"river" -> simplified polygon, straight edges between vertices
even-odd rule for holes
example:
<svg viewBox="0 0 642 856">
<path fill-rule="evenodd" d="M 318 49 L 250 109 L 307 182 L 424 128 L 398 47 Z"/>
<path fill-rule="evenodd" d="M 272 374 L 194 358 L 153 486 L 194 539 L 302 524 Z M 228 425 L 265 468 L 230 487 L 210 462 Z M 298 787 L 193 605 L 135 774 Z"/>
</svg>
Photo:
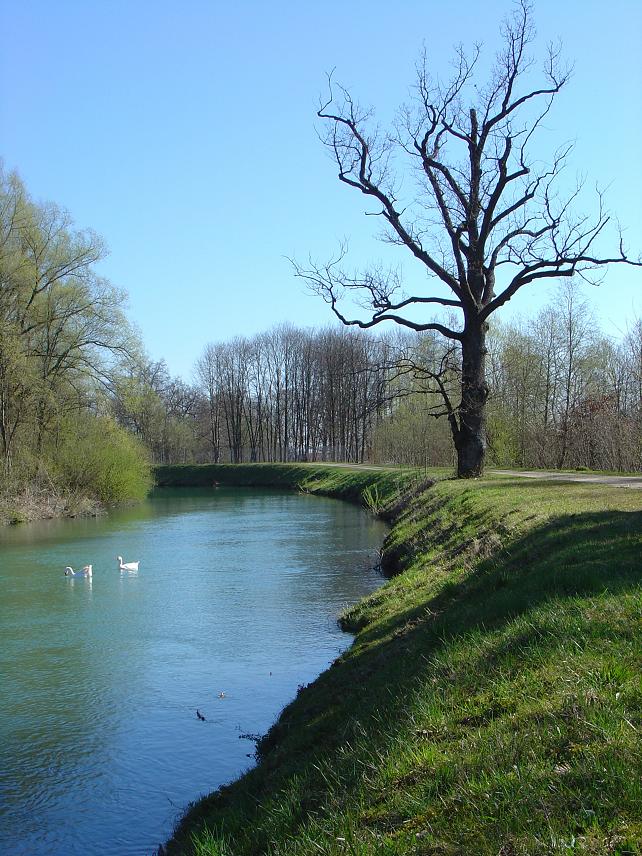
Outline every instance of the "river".
<svg viewBox="0 0 642 856">
<path fill-rule="evenodd" d="M 160 489 L 140 506 L 116 510 L 102 518 L 42 522 L 0 530 L 0 852 L 17 856 L 129 856 L 152 853 L 168 836 L 186 804 L 236 777 L 253 762 L 253 735 L 265 732 L 300 686 L 314 679 L 351 641 L 335 624 L 338 612 L 381 584 L 373 565 L 386 528 L 359 508 L 336 500 L 268 490 L 222 489 Z M 80 566 L 93 563 L 92 580 L 64 577 L 65 565 Z M 120 574 L 115 556 L 140 561 L 139 573 Z"/>
</svg>

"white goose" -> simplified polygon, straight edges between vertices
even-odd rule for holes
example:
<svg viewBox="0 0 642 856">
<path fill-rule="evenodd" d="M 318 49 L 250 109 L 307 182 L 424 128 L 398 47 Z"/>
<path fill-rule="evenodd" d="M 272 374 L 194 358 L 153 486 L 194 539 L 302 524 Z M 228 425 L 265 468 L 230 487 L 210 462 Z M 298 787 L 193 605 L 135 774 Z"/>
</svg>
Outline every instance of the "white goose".
<svg viewBox="0 0 642 856">
<path fill-rule="evenodd" d="M 124 563 L 123 562 L 122 556 L 118 556 L 117 559 L 119 563 L 119 568 L 121 572 L 129 571 L 132 572 L 138 572 L 140 561 Z"/>
<path fill-rule="evenodd" d="M 74 572 L 73 568 L 68 565 L 65 569 L 65 576 L 78 577 L 76 576 L 90 578 L 92 577 L 92 565 L 90 564 L 83 567 L 80 571 Z"/>
</svg>

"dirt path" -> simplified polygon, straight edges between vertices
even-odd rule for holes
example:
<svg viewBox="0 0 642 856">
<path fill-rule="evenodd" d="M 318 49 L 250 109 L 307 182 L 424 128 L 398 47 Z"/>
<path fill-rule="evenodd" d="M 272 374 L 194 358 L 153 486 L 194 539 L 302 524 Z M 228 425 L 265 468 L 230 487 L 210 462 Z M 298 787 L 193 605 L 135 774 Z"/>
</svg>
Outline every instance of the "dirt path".
<svg viewBox="0 0 642 856">
<path fill-rule="evenodd" d="M 576 473 L 541 471 L 490 470 L 489 470 L 489 474 L 514 477 L 555 481 L 596 483 L 611 486 L 642 490 L 642 476 L 603 475 L 590 473 Z"/>
<path fill-rule="evenodd" d="M 582 473 L 547 471 L 530 471 L 487 469 L 488 474 L 520 478 L 524 478 L 568 482 L 583 482 L 600 484 L 617 487 L 642 490 L 642 476 L 604 475 L 593 473 Z M 370 470 L 387 470 L 392 468 L 384 466 L 376 466 L 364 464 L 336 463 L 324 462 L 322 465 L 346 468 L 356 468 Z"/>
</svg>

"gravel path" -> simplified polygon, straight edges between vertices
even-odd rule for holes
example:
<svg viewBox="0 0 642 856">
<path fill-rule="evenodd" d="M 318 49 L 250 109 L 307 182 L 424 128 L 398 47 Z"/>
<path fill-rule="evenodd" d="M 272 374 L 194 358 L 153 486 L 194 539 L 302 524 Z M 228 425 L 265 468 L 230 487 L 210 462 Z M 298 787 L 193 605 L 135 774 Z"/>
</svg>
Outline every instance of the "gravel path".
<svg viewBox="0 0 642 856">
<path fill-rule="evenodd" d="M 617 487 L 642 490 L 642 476 L 604 475 L 593 473 L 583 473 L 548 471 L 533 471 L 488 469 L 486 473 L 497 475 L 519 478 L 524 478 L 568 482 L 583 482 L 600 484 Z M 323 462 L 323 466 L 332 466 L 346 468 L 354 468 L 370 470 L 386 470 L 391 468 L 383 466 L 363 465 L 356 464 Z"/>
<path fill-rule="evenodd" d="M 610 486 L 642 490 L 642 476 L 603 475 L 588 473 L 575 473 L 540 471 L 491 470 L 487 470 L 490 473 L 505 476 L 555 481 L 596 483 Z"/>
</svg>

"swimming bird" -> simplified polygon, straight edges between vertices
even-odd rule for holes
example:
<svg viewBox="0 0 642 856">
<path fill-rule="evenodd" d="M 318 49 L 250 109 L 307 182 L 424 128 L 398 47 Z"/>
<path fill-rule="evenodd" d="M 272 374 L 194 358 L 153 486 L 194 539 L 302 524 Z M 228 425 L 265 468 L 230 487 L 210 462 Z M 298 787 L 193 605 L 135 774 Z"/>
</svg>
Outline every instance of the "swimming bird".
<svg viewBox="0 0 642 856">
<path fill-rule="evenodd" d="M 206 719 L 204 715 L 197 709 L 196 713 L 197 717 L 200 721 L 205 721 Z"/>
<path fill-rule="evenodd" d="M 65 576 L 69 576 L 74 577 L 79 576 L 88 578 L 92 577 L 92 565 L 90 564 L 85 566 L 78 572 L 74 572 L 72 567 L 68 566 L 65 569 Z"/>
<path fill-rule="evenodd" d="M 139 561 L 133 562 L 123 563 L 122 556 L 118 556 L 117 559 L 119 563 L 119 568 L 121 572 L 126 571 L 138 571 L 140 562 Z"/>
</svg>

